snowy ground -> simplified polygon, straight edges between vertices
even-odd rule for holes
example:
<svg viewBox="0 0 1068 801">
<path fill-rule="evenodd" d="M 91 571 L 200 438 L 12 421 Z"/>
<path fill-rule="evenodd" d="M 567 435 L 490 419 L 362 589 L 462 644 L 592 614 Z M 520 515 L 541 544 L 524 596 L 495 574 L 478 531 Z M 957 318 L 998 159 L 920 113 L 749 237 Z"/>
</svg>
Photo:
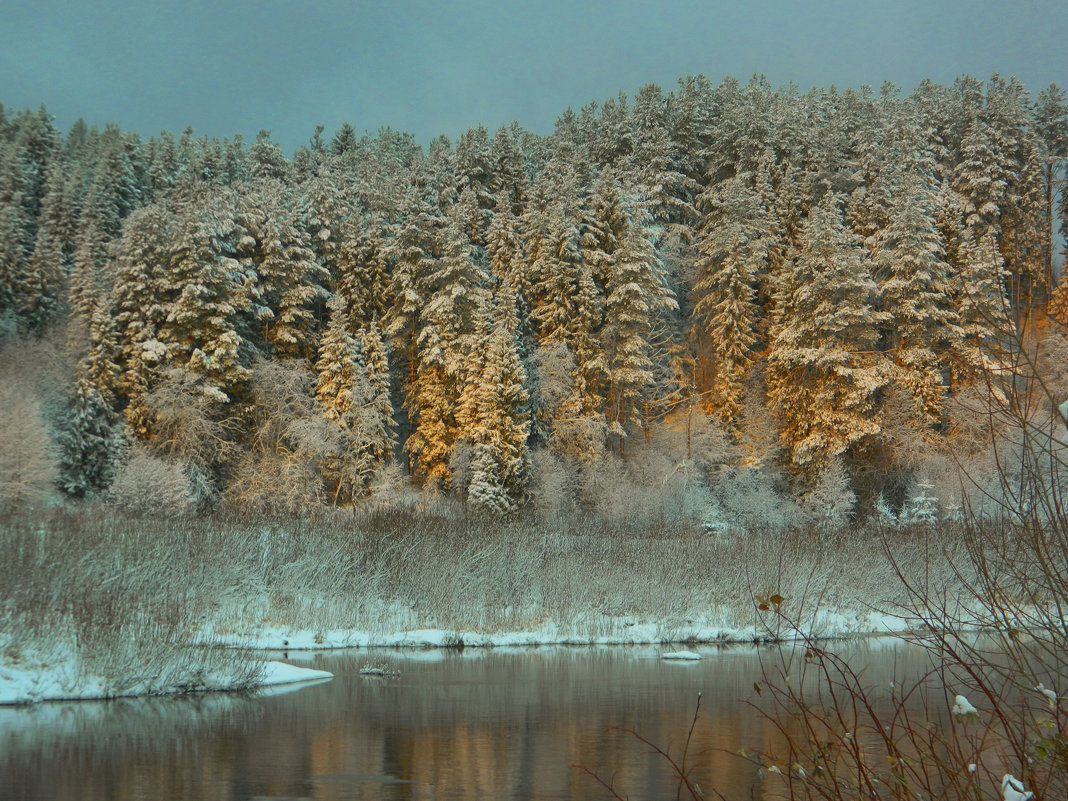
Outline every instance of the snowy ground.
<svg viewBox="0 0 1068 801">
<path fill-rule="evenodd" d="M 210 670 L 195 670 L 169 676 L 145 675 L 133 681 L 127 680 L 119 687 L 112 678 L 85 672 L 70 654 L 19 654 L 15 656 L 8 652 L 0 652 L 0 705 L 23 704 L 55 700 L 82 700 L 194 692 L 229 690 L 245 686 L 244 678 L 228 673 Z M 259 672 L 253 680 L 254 686 L 273 686 L 332 679 L 330 672 L 300 667 L 276 661 L 261 662 Z"/>
<path fill-rule="evenodd" d="M 206 641 L 237 647 L 266 650 L 307 650 L 358 647 L 415 647 L 419 648 L 535 646 L 540 645 L 616 645 L 691 643 L 751 643 L 793 639 L 797 634 L 791 630 L 774 631 L 765 625 L 731 625 L 721 620 L 644 621 L 636 618 L 603 616 L 595 622 L 572 621 L 567 627 L 547 619 L 539 627 L 516 631 L 461 631 L 435 627 L 410 629 L 346 630 L 316 630 L 266 623 L 253 627 L 212 627 L 202 633 Z M 827 639 L 899 633 L 909 630 L 908 621 L 902 617 L 870 611 L 859 613 L 821 611 L 815 615 L 806 632 Z"/>
</svg>

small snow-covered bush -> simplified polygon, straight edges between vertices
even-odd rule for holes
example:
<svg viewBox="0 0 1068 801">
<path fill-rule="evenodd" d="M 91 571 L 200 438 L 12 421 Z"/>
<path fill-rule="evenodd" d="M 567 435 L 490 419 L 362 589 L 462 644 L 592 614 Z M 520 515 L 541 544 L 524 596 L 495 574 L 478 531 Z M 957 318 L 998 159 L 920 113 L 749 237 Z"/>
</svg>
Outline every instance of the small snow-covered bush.
<svg viewBox="0 0 1068 801">
<path fill-rule="evenodd" d="M 559 456 L 549 449 L 541 449 L 532 454 L 532 465 L 530 489 L 531 498 L 530 503 L 535 515 L 542 520 L 552 520 L 571 511 L 574 503 L 574 473 Z"/>
<path fill-rule="evenodd" d="M 790 496 L 785 479 L 771 468 L 744 467 L 723 472 L 711 488 L 711 496 L 729 526 L 742 530 L 766 529 L 781 530 L 799 524 L 801 515 L 797 505 Z"/>
<path fill-rule="evenodd" d="M 903 506 L 899 519 L 900 523 L 904 525 L 932 525 L 938 522 L 938 499 L 930 494 L 934 486 L 931 482 L 918 481 Z"/>
<path fill-rule="evenodd" d="M 164 517 L 187 514 L 195 509 L 195 501 L 186 468 L 178 463 L 168 462 L 136 447 L 118 471 L 109 493 L 109 501 L 124 512 Z"/>
<path fill-rule="evenodd" d="M 820 528 L 833 529 L 842 527 L 850 518 L 857 500 L 856 495 L 851 488 L 848 473 L 841 459 L 836 457 L 820 472 L 814 488 L 802 498 L 802 505 L 806 516 L 810 522 Z"/>
</svg>

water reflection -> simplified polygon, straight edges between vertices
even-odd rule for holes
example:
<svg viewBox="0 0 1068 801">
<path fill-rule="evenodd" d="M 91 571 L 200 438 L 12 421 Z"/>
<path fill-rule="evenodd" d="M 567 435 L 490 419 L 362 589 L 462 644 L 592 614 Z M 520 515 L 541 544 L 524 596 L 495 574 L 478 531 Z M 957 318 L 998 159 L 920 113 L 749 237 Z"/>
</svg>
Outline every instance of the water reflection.
<svg viewBox="0 0 1068 801">
<path fill-rule="evenodd" d="M 360 651 L 309 656 L 299 662 L 335 672 L 335 681 L 272 697 L 212 695 L 0 709 L 0 797 L 15 799 L 199 799 L 308 798 L 328 801 L 347 799 L 575 799 L 607 797 L 602 789 L 571 765 L 584 765 L 615 781 L 621 792 L 635 798 L 663 796 L 670 783 L 665 764 L 632 738 L 605 730 L 613 726 L 638 729 L 650 739 L 680 754 L 699 691 L 704 697 L 690 757 L 696 781 L 732 797 L 763 797 L 756 768 L 735 756 L 738 748 L 771 749 L 777 744 L 775 729 L 742 701 L 754 698 L 753 684 L 761 675 L 760 652 L 753 648 L 705 648 L 700 663 L 671 663 L 657 659 L 658 648 L 616 648 L 440 651 Z M 917 649 L 885 644 L 852 645 L 850 658 L 873 684 L 888 682 L 912 661 L 918 674 L 925 656 Z M 367 662 L 389 665 L 402 675 L 382 678 L 357 674 Z"/>
</svg>

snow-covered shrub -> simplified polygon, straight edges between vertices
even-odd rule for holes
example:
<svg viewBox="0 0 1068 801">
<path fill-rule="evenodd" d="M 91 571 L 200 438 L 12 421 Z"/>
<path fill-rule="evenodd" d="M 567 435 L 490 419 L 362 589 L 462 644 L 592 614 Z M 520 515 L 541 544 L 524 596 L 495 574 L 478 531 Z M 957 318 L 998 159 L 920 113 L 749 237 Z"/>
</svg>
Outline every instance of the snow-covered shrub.
<svg viewBox="0 0 1068 801">
<path fill-rule="evenodd" d="M 569 513 L 574 505 L 574 473 L 557 454 L 548 449 L 539 449 L 532 454 L 532 465 L 530 489 L 530 506 L 539 518 L 546 520 L 552 520 Z"/>
<path fill-rule="evenodd" d="M 711 487 L 711 497 L 731 527 L 743 530 L 764 529 L 781 530 L 800 523 L 800 513 L 796 503 L 790 496 L 784 477 L 772 468 L 743 467 L 723 471 Z"/>
<path fill-rule="evenodd" d="M 851 487 L 848 473 L 841 458 L 832 458 L 819 474 L 813 489 L 802 497 L 802 506 L 806 517 L 809 522 L 821 528 L 834 529 L 841 527 L 850 519 L 856 502 L 856 496 Z"/>
<path fill-rule="evenodd" d="M 196 508 L 186 466 L 180 463 L 166 461 L 138 447 L 130 452 L 127 460 L 119 469 L 108 496 L 111 503 L 125 512 L 163 517 L 187 514 Z"/>
<path fill-rule="evenodd" d="M 57 475 L 57 462 L 49 435 L 41 416 L 40 403 L 25 384 L 12 381 L 0 381 L 0 506 L 11 507 L 42 502 L 49 494 Z"/>
<path fill-rule="evenodd" d="M 900 523 L 904 525 L 932 525 L 938 522 L 938 499 L 930 494 L 934 487 L 932 483 L 918 480 L 900 512 Z"/>
<path fill-rule="evenodd" d="M 186 464 L 208 466 L 227 461 L 235 452 L 233 422 L 223 411 L 216 397 L 210 393 L 208 384 L 202 377 L 179 368 L 168 370 L 165 378 L 147 395 L 146 404 L 152 416 L 152 436 L 150 447 L 154 453 Z"/>
<path fill-rule="evenodd" d="M 886 499 L 884 494 L 880 493 L 876 502 L 876 521 L 879 525 L 892 527 L 899 525 L 899 518 Z"/>
</svg>

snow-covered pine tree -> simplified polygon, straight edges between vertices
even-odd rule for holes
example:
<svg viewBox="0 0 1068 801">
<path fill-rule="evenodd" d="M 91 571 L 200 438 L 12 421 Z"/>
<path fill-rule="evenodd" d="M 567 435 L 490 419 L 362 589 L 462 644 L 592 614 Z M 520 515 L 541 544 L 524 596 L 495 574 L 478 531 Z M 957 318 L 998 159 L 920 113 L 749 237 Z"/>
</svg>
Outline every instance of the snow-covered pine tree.
<svg viewBox="0 0 1068 801">
<path fill-rule="evenodd" d="M 660 315 L 667 309 L 678 309 L 674 294 L 667 284 L 655 242 L 655 233 L 647 213 L 639 203 L 631 203 L 629 208 L 624 207 L 625 219 L 605 287 L 604 320 L 599 337 L 608 379 L 606 394 L 606 417 L 619 439 L 619 453 L 623 456 L 626 428 L 630 423 L 642 421 L 642 406 L 652 388 L 655 351 L 653 337 Z"/>
<path fill-rule="evenodd" d="M 323 470 L 332 485 L 330 495 L 337 502 L 356 502 L 370 483 L 393 453 L 392 408 L 389 397 L 388 372 L 381 339 L 373 322 L 361 329 L 358 339 L 349 334 L 350 323 L 345 300 L 334 294 L 328 304 L 330 319 L 320 343 L 315 394 L 324 413 L 344 434 L 337 440 L 341 447 L 327 456 Z"/>
<path fill-rule="evenodd" d="M 1057 184 L 1068 160 L 1068 105 L 1064 92 L 1054 83 L 1038 94 L 1034 112 L 1034 122 L 1039 149 L 1043 196 L 1042 219 L 1042 242 L 1045 282 L 1051 292 L 1056 283 L 1053 273 L 1054 238 L 1054 221 L 1057 213 L 1055 202 L 1058 190 Z"/>
<path fill-rule="evenodd" d="M 33 330 L 39 330 L 56 314 L 69 274 L 77 227 L 77 221 L 65 168 L 60 160 L 55 159 L 50 164 L 37 224 L 37 234 L 34 247 L 15 293 L 19 298 L 17 312 L 24 325 Z"/>
<path fill-rule="evenodd" d="M 261 179 L 281 181 L 285 179 L 288 169 L 288 163 L 279 146 L 271 140 L 269 130 L 259 130 L 255 141 L 249 149 L 250 174 L 253 179 Z"/>
<path fill-rule="evenodd" d="M 521 295 L 529 296 L 529 283 L 522 252 L 522 247 L 519 234 L 519 224 L 506 194 L 502 192 L 497 195 L 495 208 L 488 227 L 486 239 L 486 246 L 490 275 L 498 283 L 509 281 Z"/>
<path fill-rule="evenodd" d="M 63 417 L 57 439 L 59 448 L 58 481 L 60 488 L 69 495 L 80 498 L 92 493 L 104 491 L 111 485 L 124 450 L 125 442 L 119 419 L 105 399 L 87 378 L 81 378 L 76 382 L 73 396 Z"/>
<path fill-rule="evenodd" d="M 321 339 L 315 368 L 317 375 L 315 394 L 326 417 L 345 433 L 351 435 L 351 428 L 357 405 L 368 395 L 357 344 L 349 332 L 347 305 L 341 295 L 333 295 L 328 303 L 329 321 Z M 324 476 L 331 486 L 329 494 L 335 504 L 351 502 L 362 490 L 361 466 L 354 436 L 342 436 L 338 441 L 340 447 L 333 452 L 326 454 L 323 466 Z"/>
<path fill-rule="evenodd" d="M 350 333 L 347 312 L 347 305 L 340 295 L 334 294 L 328 302 L 329 321 L 321 338 L 315 369 L 317 376 L 315 394 L 321 405 L 327 418 L 343 427 L 352 405 L 353 387 L 359 369 L 357 345 Z"/>
<path fill-rule="evenodd" d="M 530 424 L 525 385 L 527 377 L 519 356 L 518 344 L 515 289 L 506 281 L 498 286 L 494 294 L 494 306 L 484 350 L 481 355 L 477 380 L 471 383 L 466 394 L 471 400 L 463 438 L 472 444 L 473 455 L 467 501 L 473 508 L 496 514 L 507 514 L 518 509 L 529 471 L 530 459 L 527 446 Z"/>
<path fill-rule="evenodd" d="M 458 181 L 459 202 L 463 207 L 462 218 L 466 233 L 473 245 L 480 247 L 485 244 L 485 236 L 494 205 L 493 193 L 495 180 L 488 130 L 481 125 L 462 133 L 455 149 L 455 169 Z"/>
<path fill-rule="evenodd" d="M 429 290 L 430 276 L 434 273 L 439 255 L 439 232 L 445 223 L 444 217 L 422 198 L 412 197 L 409 201 L 398 235 L 390 244 L 389 256 L 394 266 L 390 281 L 389 292 L 391 303 L 384 316 L 384 332 L 391 342 L 398 366 L 405 370 L 403 382 L 403 406 L 407 414 L 409 430 L 414 429 L 420 414 L 419 399 L 420 336 L 425 324 L 423 314 Z M 410 456 L 409 471 L 413 472 L 414 465 Z"/>
<path fill-rule="evenodd" d="M 653 220 L 660 225 L 671 225 L 691 222 L 696 216 L 693 200 L 697 185 L 680 170 L 677 163 L 674 143 L 668 130 L 667 101 L 660 87 L 655 84 L 645 84 L 639 91 L 635 99 L 633 111 L 633 149 L 627 171 L 633 178 L 631 182 L 634 192 L 645 200 Z"/>
<path fill-rule="evenodd" d="M 749 187 L 747 176 L 736 176 L 707 189 L 699 200 L 704 215 L 695 240 L 694 315 L 699 321 L 708 343 L 714 374 L 712 392 L 708 399 L 709 408 L 729 427 L 737 426 L 744 381 L 755 359 L 754 346 L 757 341 L 756 325 L 762 312 L 756 302 L 757 286 L 768 266 L 771 233 L 761 197 Z"/>
<path fill-rule="evenodd" d="M 337 276 L 339 269 L 339 252 L 342 242 L 342 230 L 344 222 L 353 214 L 352 205 L 346 197 L 336 173 L 327 165 L 321 165 L 304 182 L 300 190 L 307 201 L 299 205 L 303 212 L 302 227 L 306 231 L 317 262 L 332 276 Z"/>
<path fill-rule="evenodd" d="M 832 457 L 849 453 L 880 432 L 873 417 L 877 393 L 886 380 L 875 350 L 879 326 L 887 317 L 872 306 L 878 290 L 862 261 L 859 245 L 844 224 L 837 196 L 828 194 L 822 203 L 812 209 L 800 233 L 800 249 L 778 291 L 770 354 L 766 371 L 769 401 L 778 409 L 784 422 L 780 437 L 794 467 L 825 466 Z"/>
<path fill-rule="evenodd" d="M 1048 289 L 1045 284 L 1046 274 L 1041 245 L 1042 238 L 1044 197 L 1041 146 L 1035 127 L 1031 102 L 1024 87 L 1015 77 L 1005 80 L 995 73 L 988 81 L 986 117 L 995 135 L 996 164 L 989 167 L 995 175 L 1000 171 L 1007 180 L 997 233 L 1008 276 L 1007 290 L 1018 330 L 1030 315 L 1036 299 L 1044 302 Z"/>
<path fill-rule="evenodd" d="M 266 310 L 261 315 L 264 342 L 283 358 L 310 357 L 316 333 L 315 303 L 327 296 L 324 286 L 331 278 L 315 257 L 306 232 L 299 223 L 301 214 L 295 193 L 287 191 L 282 183 L 272 180 L 261 180 L 246 188 L 241 199 L 237 219 L 242 230 L 237 245 L 237 256 L 247 274 L 255 274 Z"/>
<path fill-rule="evenodd" d="M 501 126 L 496 133 L 490 147 L 490 153 L 493 176 L 492 186 L 495 192 L 502 193 L 513 215 L 520 216 L 524 213 L 529 191 L 529 179 L 519 138 L 522 133 L 517 124 L 510 127 Z M 496 200 L 494 208 L 501 211 L 500 200 Z"/>
<path fill-rule="evenodd" d="M 377 321 L 371 320 L 363 325 L 357 332 L 356 341 L 362 353 L 362 362 L 367 380 L 368 396 L 362 404 L 354 427 L 359 430 L 361 440 L 368 455 L 368 466 L 375 475 L 392 458 L 395 444 L 394 412 L 391 399 L 389 367 L 385 345 Z"/>
<path fill-rule="evenodd" d="M 20 277 L 23 273 L 28 255 L 30 221 L 27 217 L 25 206 L 25 182 L 20 169 L 14 148 L 9 144 L 0 143 L 0 313 L 20 302 L 15 293 Z"/>
<path fill-rule="evenodd" d="M 137 211 L 127 220 L 122 237 L 115 245 L 115 278 L 106 306 L 95 298 L 95 278 L 92 274 L 98 267 L 91 262 L 100 254 L 86 254 L 83 247 L 75 255 L 75 278 L 84 288 L 78 294 L 82 314 L 88 315 L 87 328 L 103 308 L 107 308 L 118 336 L 115 342 L 115 391 L 122 399 L 134 436 L 147 439 L 149 422 L 143 415 L 143 400 L 156 369 L 171 362 L 172 354 L 169 347 L 159 340 L 160 328 L 165 324 L 164 295 L 166 270 L 170 259 L 166 240 L 172 235 L 173 218 L 162 205 L 152 205 Z M 94 378 L 94 386 L 104 394 L 105 381 Z M 103 239 L 103 226 L 93 225 L 93 233 Z M 104 359 L 100 365 L 106 365 L 110 360 Z"/>
<path fill-rule="evenodd" d="M 426 302 L 422 310 L 423 325 L 416 340 L 418 364 L 416 376 L 418 419 L 405 447 L 416 461 L 416 474 L 447 488 L 452 480 L 449 462 L 454 444 L 463 432 L 456 418 L 457 402 L 471 383 L 478 380 L 477 366 L 481 315 L 488 301 L 488 274 L 477 260 L 458 216 L 451 216 L 439 233 L 438 249 L 441 254 L 426 282 Z"/>
<path fill-rule="evenodd" d="M 915 418 L 920 429 L 940 424 L 946 387 L 943 380 L 943 370 L 948 367 L 950 353 L 958 351 L 962 333 L 957 312 L 953 307 L 942 240 L 933 217 L 934 197 L 923 176 L 911 175 L 901 181 L 891 202 L 889 223 L 876 237 L 873 264 L 881 280 L 882 309 L 889 315 L 887 335 L 900 383 L 909 389 L 916 403 Z"/>
<path fill-rule="evenodd" d="M 1005 289 L 1005 269 L 1003 257 L 993 232 L 988 230 L 979 237 L 975 228 L 967 227 L 960 242 L 958 256 L 961 266 L 951 285 L 955 296 L 955 308 L 962 331 L 951 364 L 954 384 L 970 384 L 999 369 L 1002 362 L 1002 349 L 1006 337 L 1014 331 L 1011 308 Z"/>
</svg>

